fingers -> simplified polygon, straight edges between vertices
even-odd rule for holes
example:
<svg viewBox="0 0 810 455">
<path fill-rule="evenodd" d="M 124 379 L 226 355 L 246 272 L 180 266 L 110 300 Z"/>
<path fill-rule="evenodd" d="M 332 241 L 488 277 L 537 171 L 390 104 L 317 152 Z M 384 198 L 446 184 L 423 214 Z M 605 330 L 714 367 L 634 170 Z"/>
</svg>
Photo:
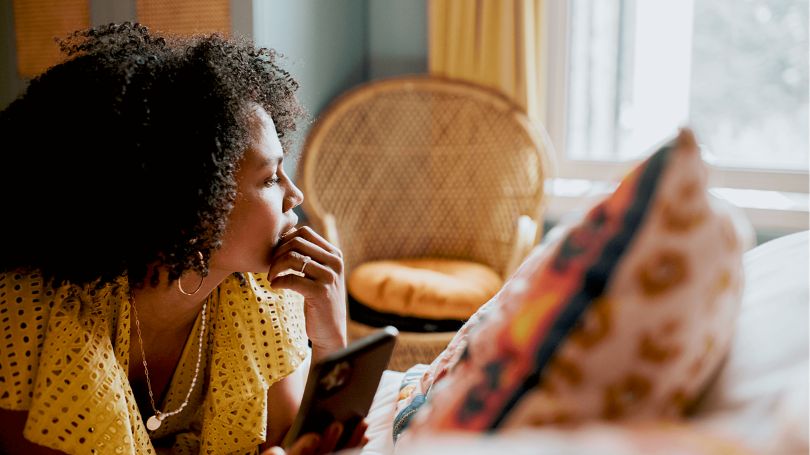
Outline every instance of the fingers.
<svg viewBox="0 0 810 455">
<path fill-rule="evenodd" d="M 342 273 L 343 267 L 343 262 L 341 257 L 302 237 L 295 237 L 286 241 L 275 250 L 271 259 L 272 265 L 268 273 L 270 278 L 274 278 L 283 271 L 291 269 L 292 270 L 300 271 L 306 256 L 310 257 L 312 262 L 306 266 L 307 275 L 310 275 L 309 268 L 314 262 L 325 266 L 325 270 L 331 270 L 336 273 Z"/>
<path fill-rule="evenodd" d="M 365 437 L 365 433 L 368 427 L 368 424 L 365 419 L 362 419 L 355 428 L 345 447 L 346 448 L 363 447 L 369 440 Z"/>
<path fill-rule="evenodd" d="M 326 253 L 327 255 L 335 258 L 335 262 L 340 262 L 337 260 L 342 260 L 342 252 L 336 247 L 324 239 L 318 234 L 310 228 L 305 226 L 298 229 L 289 234 L 282 236 L 281 242 L 274 253 L 274 257 L 285 251 L 285 247 L 298 242 L 309 244 Z"/>
<path fill-rule="evenodd" d="M 325 431 L 318 449 L 318 454 L 325 454 L 333 452 L 337 449 L 337 444 L 343 432 L 343 425 L 339 422 L 333 422 Z"/>
<path fill-rule="evenodd" d="M 282 236 L 282 243 L 294 237 L 301 237 L 319 246 L 329 253 L 342 258 L 342 254 L 340 250 L 323 238 L 323 237 L 308 226 L 303 226 L 286 235 Z"/>
<path fill-rule="evenodd" d="M 339 422 L 335 422 L 328 426 L 322 437 L 314 433 L 308 433 L 302 436 L 287 450 L 286 455 L 318 455 L 331 453 L 335 451 L 343 430 L 343 426 Z M 284 450 L 272 452 L 269 450 L 281 450 L 275 446 L 261 455 L 278 455 L 285 454 Z"/>
<path fill-rule="evenodd" d="M 293 291 L 302 295 L 306 300 L 317 296 L 320 290 L 318 284 L 311 280 L 290 274 L 276 278 L 271 281 L 270 286 L 275 289 L 285 289 Z"/>
<path fill-rule="evenodd" d="M 315 258 L 305 253 L 297 251 L 290 251 L 283 255 L 273 260 L 272 264 L 268 272 L 268 279 L 273 280 L 283 274 L 287 273 L 291 270 L 296 273 L 293 275 L 303 278 L 307 277 L 318 281 L 329 282 L 335 272 Z"/>
<path fill-rule="evenodd" d="M 282 242 L 274 251 L 268 276 L 272 287 L 290 289 L 306 296 L 316 296 L 319 292 L 318 286 L 312 286 L 317 283 L 320 287 L 341 284 L 342 280 L 343 266 L 342 255 L 338 249 L 329 243 L 308 227 L 303 227 L 283 237 Z"/>
<path fill-rule="evenodd" d="M 318 455 L 331 453 L 337 450 L 364 446 L 369 440 L 363 435 L 368 427 L 366 420 L 362 420 L 355 428 L 349 441 L 342 447 L 338 447 L 337 445 L 341 438 L 344 428 L 341 422 L 334 422 L 327 427 L 322 436 L 315 433 L 308 433 L 300 437 L 286 452 L 279 447 L 274 447 L 265 451 L 260 455 Z"/>
<path fill-rule="evenodd" d="M 296 440 L 294 444 L 286 452 L 287 455 L 316 455 L 322 452 L 318 451 L 321 441 L 321 437 L 314 433 L 307 433 Z"/>
</svg>

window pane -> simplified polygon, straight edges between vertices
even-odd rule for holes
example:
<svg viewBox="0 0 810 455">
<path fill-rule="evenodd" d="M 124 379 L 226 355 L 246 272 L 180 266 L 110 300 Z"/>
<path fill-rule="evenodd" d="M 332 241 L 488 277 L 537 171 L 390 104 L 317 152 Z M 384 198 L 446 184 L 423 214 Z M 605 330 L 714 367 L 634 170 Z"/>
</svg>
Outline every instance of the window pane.
<svg viewBox="0 0 810 455">
<path fill-rule="evenodd" d="M 709 151 L 720 164 L 734 166 L 808 169 L 808 2 L 804 0 L 696 0 L 693 48 L 693 66 L 691 84 L 690 115 Z"/>
<path fill-rule="evenodd" d="M 569 89 L 568 154 L 571 159 L 618 161 L 636 158 L 645 154 L 658 142 L 673 134 L 678 126 L 688 124 L 696 129 L 708 158 L 720 166 L 808 170 L 808 2 L 803 0 L 615 0 L 608 2 L 573 0 L 571 4 Z"/>
</svg>

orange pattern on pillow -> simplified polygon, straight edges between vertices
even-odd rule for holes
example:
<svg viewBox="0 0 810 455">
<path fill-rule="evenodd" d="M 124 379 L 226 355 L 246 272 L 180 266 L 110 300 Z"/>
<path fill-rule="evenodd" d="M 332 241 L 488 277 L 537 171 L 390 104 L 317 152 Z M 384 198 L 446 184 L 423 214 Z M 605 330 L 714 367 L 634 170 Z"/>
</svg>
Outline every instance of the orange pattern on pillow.
<svg viewBox="0 0 810 455">
<path fill-rule="evenodd" d="M 423 376 L 419 389 L 428 393 L 426 403 L 413 418 L 414 433 L 449 430 L 485 430 L 596 419 L 642 419 L 681 416 L 704 388 L 726 354 L 731 338 L 742 289 L 741 248 L 731 216 L 706 193 L 707 173 L 691 132 L 685 131 L 632 172 L 607 199 L 595 207 L 556 244 L 534 252 L 499 293 L 477 313 Z"/>
</svg>

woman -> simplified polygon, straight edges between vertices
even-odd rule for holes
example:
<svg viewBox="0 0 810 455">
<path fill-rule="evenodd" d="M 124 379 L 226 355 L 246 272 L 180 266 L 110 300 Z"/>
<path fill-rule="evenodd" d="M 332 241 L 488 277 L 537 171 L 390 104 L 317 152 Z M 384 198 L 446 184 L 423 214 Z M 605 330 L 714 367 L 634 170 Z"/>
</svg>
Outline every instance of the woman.
<svg viewBox="0 0 810 455">
<path fill-rule="evenodd" d="M 298 84 L 276 64 L 275 53 L 215 35 L 171 40 L 156 36 L 138 24 L 106 25 L 74 34 L 60 44 L 68 59 L 32 81 L 26 92 L 0 114 L 0 132 L 7 144 L 2 154 L 0 188 L 5 196 L 5 232 L 0 259 L 0 409 L 0 450 L 4 453 L 212 453 L 256 453 L 280 442 L 298 410 L 305 376 L 309 339 L 313 361 L 346 345 L 343 263 L 340 251 L 309 228 L 296 228 L 294 209 L 304 198 L 283 170 L 283 140 L 303 114 L 294 96 Z M 293 453 L 324 453 L 333 449 L 342 429 L 335 424 L 323 435 L 306 434 L 289 450 Z M 349 444 L 361 444 L 362 427 Z"/>
</svg>

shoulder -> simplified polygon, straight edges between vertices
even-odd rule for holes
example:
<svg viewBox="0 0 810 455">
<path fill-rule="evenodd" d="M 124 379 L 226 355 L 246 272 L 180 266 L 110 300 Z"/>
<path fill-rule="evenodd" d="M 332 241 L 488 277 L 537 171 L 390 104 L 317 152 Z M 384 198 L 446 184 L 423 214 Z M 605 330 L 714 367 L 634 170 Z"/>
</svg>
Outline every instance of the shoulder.
<svg viewBox="0 0 810 455">
<path fill-rule="evenodd" d="M 39 359 L 52 309 L 61 296 L 56 290 L 47 286 L 39 273 L 0 272 L 0 336 L 4 341 L 4 348 L 0 357 L 0 382 L 4 384 L 4 389 L 0 397 L 0 408 L 15 410 L 24 410 L 28 408 L 32 394 L 31 383 L 36 374 Z"/>
<path fill-rule="evenodd" d="M 4 314 L 13 309 L 20 311 L 24 308 L 45 306 L 48 308 L 52 307 L 55 299 L 55 295 L 58 291 L 47 285 L 41 275 L 36 272 L 0 272 L 0 309 Z M 42 308 L 33 311 L 38 312 L 42 311 Z M 22 312 L 17 316 L 23 316 Z"/>
<path fill-rule="evenodd" d="M 0 396 L 0 408 L 15 410 L 25 410 L 29 408 L 38 371 L 41 366 L 44 347 L 49 344 L 61 345 L 58 339 L 79 336 L 71 327 L 82 326 L 92 322 L 97 311 L 88 311 L 96 304 L 90 294 L 70 285 L 54 287 L 45 281 L 39 272 L 0 272 L 0 337 L 5 341 L 0 356 L 0 383 L 5 384 Z"/>
<path fill-rule="evenodd" d="M 48 285 L 38 273 L 0 273 L 0 335 L 5 341 L 0 357 L 0 408 L 5 409 L 0 417 L 24 423 L 23 437 L 36 444 L 69 453 L 87 453 L 94 447 L 98 450 L 110 438 L 128 434 L 134 444 L 144 447 L 149 444 L 145 432 L 130 426 L 131 410 L 138 408 L 126 390 L 126 371 L 120 362 L 122 358 L 113 334 L 121 331 L 118 323 L 126 324 L 127 319 L 117 317 L 127 296 L 122 282 L 100 287 L 69 285 L 55 287 Z M 75 429 L 90 427 L 93 434 Z M 7 432 L 0 437 L 7 440 Z"/>
<path fill-rule="evenodd" d="M 0 357 L 0 380 L 5 386 L 0 398 L 0 408 L 15 410 L 28 410 L 33 393 L 32 384 L 38 369 L 40 355 L 45 339 L 46 331 L 53 307 L 64 295 L 46 284 L 39 273 L 0 272 L 0 336 L 4 341 L 4 348 Z"/>
<path fill-rule="evenodd" d="M 219 288 L 221 299 L 228 305 L 232 305 L 237 302 L 257 303 L 253 306 L 242 307 L 263 310 L 270 308 L 276 311 L 281 311 L 293 314 L 300 312 L 302 316 L 304 299 L 300 294 L 284 289 L 275 289 L 271 287 L 265 273 L 244 273 L 231 275 L 222 282 Z"/>
<path fill-rule="evenodd" d="M 244 348 L 240 347 L 240 353 L 243 349 L 253 352 L 256 358 L 268 360 L 258 363 L 264 374 L 276 378 L 283 377 L 296 368 L 307 354 L 307 339 L 304 316 L 304 300 L 301 295 L 288 290 L 272 288 L 265 274 L 257 273 L 245 273 L 240 277 L 235 275 L 228 278 L 220 285 L 219 294 L 218 324 L 215 337 L 227 337 L 243 340 Z"/>
</svg>

